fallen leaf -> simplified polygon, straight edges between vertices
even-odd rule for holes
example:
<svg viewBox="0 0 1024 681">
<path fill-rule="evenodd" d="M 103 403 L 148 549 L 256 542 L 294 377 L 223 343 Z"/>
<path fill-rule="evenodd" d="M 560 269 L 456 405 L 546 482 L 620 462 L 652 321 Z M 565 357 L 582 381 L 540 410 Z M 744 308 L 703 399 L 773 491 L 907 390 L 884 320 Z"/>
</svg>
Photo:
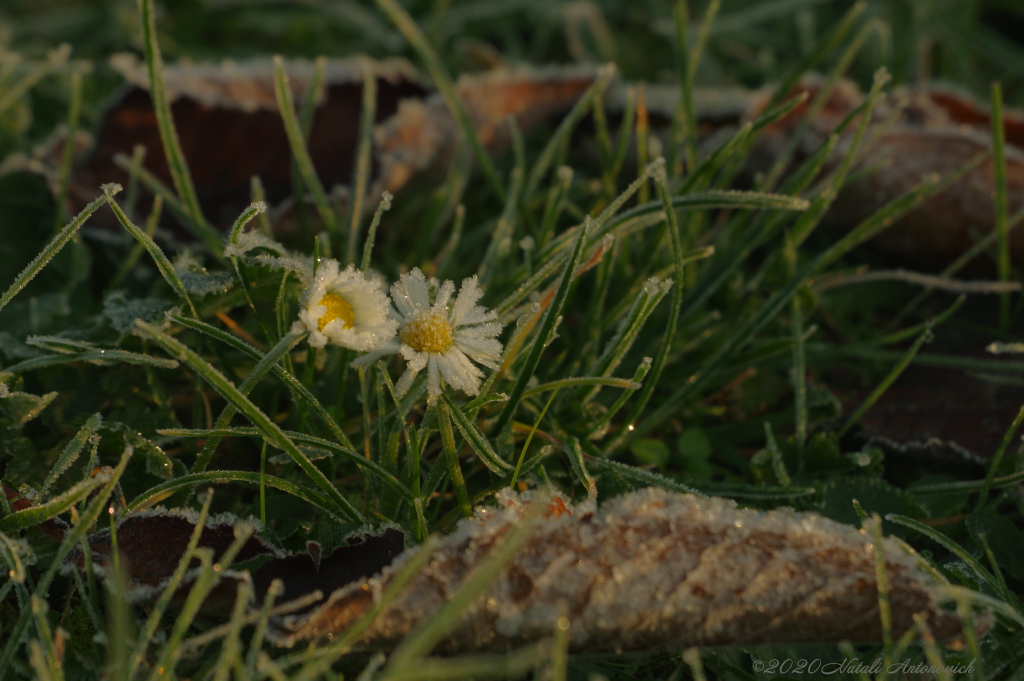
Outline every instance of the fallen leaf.
<svg viewBox="0 0 1024 681">
<path fill-rule="evenodd" d="M 194 531 L 199 514 L 189 509 L 166 509 L 158 508 L 133 513 L 119 520 L 116 527 L 116 535 L 119 559 L 128 580 L 129 598 L 133 601 L 146 600 L 160 593 L 178 566 Z M 208 517 L 197 546 L 212 549 L 214 563 L 219 559 L 235 539 L 235 525 L 239 519 L 230 514 Z M 91 534 L 88 540 L 95 573 L 102 577 L 110 577 L 112 554 L 111 532 L 108 527 Z M 236 561 L 246 561 L 261 555 L 282 556 L 278 550 L 253 535 L 244 544 L 236 556 Z M 62 566 L 64 572 L 84 569 L 84 557 L 81 547 L 76 547 L 66 557 Z M 191 565 L 198 566 L 200 562 L 196 558 Z"/>
<path fill-rule="evenodd" d="M 897 88 L 881 100 L 873 115 L 873 123 L 880 124 L 866 135 L 869 145 L 851 173 L 866 172 L 843 187 L 827 215 L 826 223 L 838 230 L 847 231 L 924 180 L 948 175 L 980 154 L 992 150 L 989 111 L 966 94 L 938 85 L 925 85 L 911 90 Z M 873 245 L 921 267 L 940 267 L 953 261 L 995 226 L 993 163 L 990 158 L 949 187 L 913 210 L 872 240 Z M 800 156 L 808 155 L 823 142 L 841 120 L 863 102 L 863 96 L 853 83 L 841 80 L 820 111 L 809 123 L 799 145 Z M 1008 209 L 1011 216 L 1024 207 L 1024 113 L 1005 109 L 1004 118 Z M 810 103 L 800 106 L 764 132 L 754 156 L 764 168 L 797 131 Z M 1011 253 L 1016 262 L 1024 262 L 1024 230 L 1016 230 L 1010 236 Z M 811 102 L 821 89 L 821 79 L 807 79 L 798 86 L 795 92 L 809 92 Z M 837 164 L 848 147 L 854 125 L 850 126 L 830 163 Z M 767 103 L 769 94 L 764 94 L 751 115 L 757 115 Z"/>
<path fill-rule="evenodd" d="M 568 604 L 572 652 L 619 652 L 693 646 L 851 640 L 881 640 L 881 630 L 871 535 L 813 514 L 782 509 L 768 512 L 739 509 L 734 502 L 649 488 L 619 496 L 598 508 L 589 501 L 539 520 L 526 547 L 502 570 L 485 594 L 463 612 L 458 624 L 439 645 L 443 650 L 505 650 L 550 636 L 562 602 Z M 500 491 L 498 508 L 481 508 L 442 541 L 419 575 L 376 618 L 360 641 L 370 647 L 390 647 L 426 622 L 445 604 L 523 515 L 533 496 Z M 892 606 L 893 635 L 899 637 L 912 625 L 914 613 L 924 613 L 934 635 L 947 639 L 963 630 L 956 614 L 939 608 L 943 585 L 920 568 L 919 559 L 888 538 L 882 542 Z M 325 604 L 305 614 L 274 617 L 270 633 L 281 646 L 342 632 L 375 603 L 396 573 L 417 551 L 411 548 L 374 578 L 356 581 L 334 592 Z"/>
</svg>

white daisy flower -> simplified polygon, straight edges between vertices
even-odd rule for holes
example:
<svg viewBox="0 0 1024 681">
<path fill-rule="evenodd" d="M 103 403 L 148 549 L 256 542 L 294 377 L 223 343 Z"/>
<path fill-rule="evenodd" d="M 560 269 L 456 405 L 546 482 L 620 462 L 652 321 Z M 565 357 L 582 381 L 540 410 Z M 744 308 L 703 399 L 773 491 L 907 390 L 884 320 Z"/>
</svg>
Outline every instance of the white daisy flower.
<svg viewBox="0 0 1024 681">
<path fill-rule="evenodd" d="M 428 282 L 418 268 L 403 276 L 391 288 L 391 296 L 398 311 L 399 322 L 398 337 L 354 361 L 353 366 L 366 366 L 382 356 L 400 352 L 409 365 L 395 387 L 399 395 L 405 395 L 419 371 L 428 370 L 428 401 L 433 402 L 441 393 L 443 381 L 469 395 L 478 395 L 483 372 L 469 360 L 490 368 L 498 368 L 503 346 L 496 338 L 504 325 L 496 321 L 497 313 L 476 304 L 483 294 L 475 276 L 465 279 L 450 311 L 448 305 L 456 287 L 450 279 L 439 286 L 433 306 L 430 304 Z"/>
<path fill-rule="evenodd" d="M 337 260 L 325 259 L 320 263 L 315 277 L 304 298 L 298 321 L 293 324 L 293 331 L 305 329 L 310 332 L 309 344 L 320 349 L 329 343 L 359 351 L 371 350 L 393 339 L 399 322 L 392 317 L 390 305 L 381 281 L 368 278 L 351 265 L 341 272 Z"/>
</svg>

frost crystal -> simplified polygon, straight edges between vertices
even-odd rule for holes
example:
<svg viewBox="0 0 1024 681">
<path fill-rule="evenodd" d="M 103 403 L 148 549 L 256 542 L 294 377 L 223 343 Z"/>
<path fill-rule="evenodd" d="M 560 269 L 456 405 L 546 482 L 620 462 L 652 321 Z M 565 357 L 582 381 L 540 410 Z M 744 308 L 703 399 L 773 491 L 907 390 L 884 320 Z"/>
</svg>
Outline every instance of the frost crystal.
<svg viewBox="0 0 1024 681">
<path fill-rule="evenodd" d="M 321 262 L 311 286 L 306 292 L 299 315 L 300 321 L 294 324 L 299 331 L 304 328 L 310 332 L 310 345 L 323 348 L 327 343 L 359 351 L 369 351 L 391 341 L 396 333 L 397 321 L 389 317 L 390 307 L 381 282 L 377 279 L 370 279 L 350 265 L 342 272 L 336 260 L 330 259 Z"/>
<path fill-rule="evenodd" d="M 612 499 L 599 509 L 590 501 L 573 508 L 560 496 L 518 495 L 508 489 L 498 493 L 499 508 L 480 507 L 438 546 L 420 573 L 376 618 L 361 638 L 365 645 L 390 648 L 410 632 L 419 629 L 452 598 L 533 503 L 546 503 L 546 514 L 533 529 L 527 545 L 500 572 L 484 594 L 461 613 L 458 626 L 440 643 L 443 650 L 507 650 L 549 637 L 564 602 L 571 618 L 570 649 L 577 652 L 645 651 L 700 646 L 882 639 L 872 534 L 813 514 L 783 509 L 765 512 L 737 508 L 734 501 L 674 493 L 658 488 L 648 488 Z M 963 631 L 957 614 L 937 607 L 947 586 L 919 567 L 919 559 L 889 538 L 881 542 L 891 598 L 893 636 L 899 637 L 913 625 L 915 615 L 923 614 L 931 631 L 942 639 Z M 359 580 L 335 591 L 324 605 L 311 612 L 275 618 L 272 636 L 286 645 L 343 631 L 379 600 L 392 579 L 417 550 L 411 548 L 373 579 Z"/>
<path fill-rule="evenodd" d="M 475 276 L 464 280 L 449 313 L 448 306 L 455 289 L 453 281 L 446 281 L 438 287 L 434 304 L 429 303 L 429 283 L 418 268 L 401 277 L 400 281 L 391 287 L 391 297 L 398 311 L 398 337 L 354 361 L 353 366 L 366 366 L 382 356 L 400 352 L 409 365 L 395 387 L 400 397 L 408 391 L 417 374 L 426 367 L 428 371 L 428 401 L 434 401 L 440 395 L 443 381 L 469 395 L 477 395 L 483 374 L 470 360 L 487 367 L 497 368 L 503 345 L 495 338 L 504 326 L 496 320 L 496 313 L 476 304 L 483 294 Z"/>
</svg>

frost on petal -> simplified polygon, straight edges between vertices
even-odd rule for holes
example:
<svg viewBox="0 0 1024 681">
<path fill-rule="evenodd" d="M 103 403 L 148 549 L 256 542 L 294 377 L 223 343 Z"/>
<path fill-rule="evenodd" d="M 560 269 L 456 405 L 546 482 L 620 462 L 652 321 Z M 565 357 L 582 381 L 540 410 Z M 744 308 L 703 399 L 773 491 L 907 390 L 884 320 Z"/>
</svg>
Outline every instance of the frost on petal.
<svg viewBox="0 0 1024 681">
<path fill-rule="evenodd" d="M 456 337 L 455 346 L 475 361 L 490 368 L 498 368 L 503 347 L 500 342 L 492 338 L 483 339 L 473 338 L 467 338 L 460 335 Z"/>
<path fill-rule="evenodd" d="M 417 372 L 422 370 L 427 364 L 428 359 L 430 355 L 427 353 L 421 353 L 416 351 L 407 345 L 403 344 L 400 347 L 400 351 L 403 357 L 407 362 L 410 368 Z"/>
<path fill-rule="evenodd" d="M 411 272 L 401 275 L 400 280 L 391 286 L 391 296 L 399 312 L 406 317 L 414 315 L 417 311 L 426 309 L 430 307 L 427 285 L 424 275 L 418 268 L 414 268 Z"/>
<path fill-rule="evenodd" d="M 454 283 L 447 279 L 439 288 L 435 300 L 434 309 L 439 310 L 445 310 L 449 300 L 454 292 Z"/>
<path fill-rule="evenodd" d="M 458 330 L 456 335 L 459 337 L 470 338 L 494 338 L 499 334 L 504 327 L 504 324 L 496 322 L 489 322 L 478 326 L 464 327 Z"/>
<path fill-rule="evenodd" d="M 410 366 L 402 375 L 396 385 L 396 393 L 398 397 L 402 397 L 407 394 L 419 371 L 414 369 Z"/>
<path fill-rule="evenodd" d="M 374 350 L 354 359 L 350 365 L 354 368 L 365 367 L 384 356 L 398 353 L 400 349 L 399 344 L 392 339 L 377 346 Z"/>
<path fill-rule="evenodd" d="M 474 274 L 474 276 L 464 279 L 458 296 L 453 307 L 450 322 L 453 327 L 457 327 L 462 324 L 468 323 L 466 317 L 474 308 L 477 302 L 483 295 L 483 291 L 479 287 L 477 278 Z"/>
<path fill-rule="evenodd" d="M 428 381 L 427 385 L 428 391 L 428 402 L 433 402 L 441 393 L 441 388 L 440 373 L 436 356 L 430 356 L 427 366 L 428 374 Z"/>
<path fill-rule="evenodd" d="M 445 355 L 437 357 L 438 366 L 444 380 L 454 388 L 461 390 L 468 395 L 478 395 L 480 382 L 483 376 L 482 372 L 474 366 L 460 349 L 453 347 Z"/>
</svg>

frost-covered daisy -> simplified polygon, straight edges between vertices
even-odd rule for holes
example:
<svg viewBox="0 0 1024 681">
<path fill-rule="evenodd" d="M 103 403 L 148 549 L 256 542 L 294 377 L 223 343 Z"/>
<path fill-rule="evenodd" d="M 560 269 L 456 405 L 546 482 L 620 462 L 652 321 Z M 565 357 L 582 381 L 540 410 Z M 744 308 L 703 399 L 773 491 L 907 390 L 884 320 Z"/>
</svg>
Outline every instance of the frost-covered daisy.
<svg viewBox="0 0 1024 681">
<path fill-rule="evenodd" d="M 350 265 L 341 272 L 337 260 L 325 259 L 320 263 L 315 277 L 303 300 L 298 322 L 293 325 L 293 330 L 307 329 L 310 333 L 310 345 L 319 348 L 329 343 L 359 351 L 368 351 L 393 340 L 399 323 L 395 320 L 381 281 L 369 278 Z"/>
<path fill-rule="evenodd" d="M 433 402 L 440 394 L 443 381 L 469 395 L 478 395 L 483 372 L 469 360 L 490 368 L 497 368 L 503 346 L 496 338 L 503 327 L 497 320 L 496 313 L 476 304 L 483 294 L 475 276 L 465 279 L 449 313 L 448 304 L 455 289 L 454 283 L 448 279 L 438 288 L 434 304 L 430 305 L 428 284 L 422 272 L 417 268 L 404 275 L 390 289 L 400 319 L 398 337 L 354 361 L 353 366 L 364 366 L 387 354 L 401 353 L 409 365 L 395 387 L 399 395 L 405 395 L 419 371 L 428 370 L 428 401 Z"/>
</svg>

